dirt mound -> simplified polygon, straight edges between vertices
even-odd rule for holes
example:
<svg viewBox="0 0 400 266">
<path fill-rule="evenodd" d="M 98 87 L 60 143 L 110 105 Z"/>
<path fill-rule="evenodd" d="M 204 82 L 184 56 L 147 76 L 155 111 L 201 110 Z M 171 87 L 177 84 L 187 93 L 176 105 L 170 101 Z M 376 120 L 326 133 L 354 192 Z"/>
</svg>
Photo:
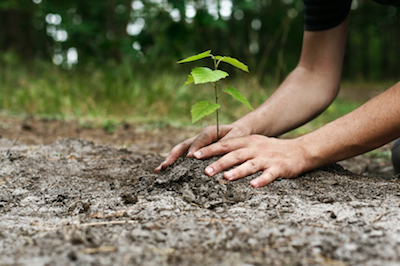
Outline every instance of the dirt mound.
<svg viewBox="0 0 400 266">
<path fill-rule="evenodd" d="M 204 169 L 219 158 L 213 158 L 206 160 L 199 160 L 192 158 L 180 158 L 175 164 L 162 171 L 158 177 L 141 181 L 148 187 L 146 191 L 150 192 L 157 188 L 157 194 L 162 190 L 174 191 L 186 201 L 208 209 L 213 209 L 219 206 L 224 207 L 248 200 L 252 199 L 257 193 L 271 193 L 276 194 L 276 192 L 296 189 L 303 188 L 302 183 L 290 182 L 279 182 L 284 180 L 278 180 L 269 186 L 264 187 L 256 190 L 249 185 L 250 181 L 260 175 L 261 172 L 252 175 L 232 182 L 225 180 L 221 173 L 211 178 L 204 173 Z M 332 165 L 323 169 L 331 174 L 340 173 L 347 175 L 353 175 L 338 165 Z M 330 202 L 341 201 L 347 197 L 335 190 L 330 192 Z M 316 172 L 307 174 L 313 178 L 319 178 Z M 328 190 L 333 190 L 328 188 L 323 194 L 329 194 Z M 334 186 L 339 184 L 339 182 L 331 182 Z M 345 194 L 352 193 L 346 189 Z"/>
<path fill-rule="evenodd" d="M 395 265 L 400 263 L 400 196 L 398 180 L 385 180 L 353 174 L 335 164 L 306 174 L 296 179 L 280 179 L 261 189 L 254 189 L 248 185 L 253 176 L 230 182 L 224 180 L 221 174 L 211 178 L 204 174 L 204 168 L 214 160 L 181 159 L 158 175 L 152 171 L 162 159 L 154 155 L 134 153 L 126 149 L 118 149 L 79 139 L 67 138 L 47 145 L 29 146 L 0 138 L 0 265 L 360 265 Z"/>
</svg>

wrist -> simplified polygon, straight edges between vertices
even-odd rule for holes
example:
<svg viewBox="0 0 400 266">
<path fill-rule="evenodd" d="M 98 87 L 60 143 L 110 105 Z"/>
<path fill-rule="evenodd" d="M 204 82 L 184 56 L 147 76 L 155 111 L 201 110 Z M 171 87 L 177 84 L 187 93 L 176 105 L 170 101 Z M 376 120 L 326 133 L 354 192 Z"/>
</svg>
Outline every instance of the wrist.
<svg viewBox="0 0 400 266">
<path fill-rule="evenodd" d="M 318 140 L 319 137 L 313 136 L 314 132 L 307 134 L 297 138 L 297 144 L 301 149 L 303 160 L 302 172 L 306 172 L 317 168 L 334 162 L 335 161 L 331 161 L 332 155 L 326 153 L 327 150 L 323 150 L 326 145 L 321 145 Z"/>
<path fill-rule="evenodd" d="M 256 134 L 268 136 L 266 129 L 270 128 L 266 125 L 265 119 L 260 118 L 256 111 L 254 111 L 247 114 L 230 125 L 235 126 L 240 128 L 249 135 Z"/>
<path fill-rule="evenodd" d="M 241 118 L 232 123 L 231 126 L 239 128 L 245 135 L 247 135 L 258 134 L 255 132 L 254 125 L 254 124 L 249 117 L 244 116 L 244 117 Z"/>
</svg>

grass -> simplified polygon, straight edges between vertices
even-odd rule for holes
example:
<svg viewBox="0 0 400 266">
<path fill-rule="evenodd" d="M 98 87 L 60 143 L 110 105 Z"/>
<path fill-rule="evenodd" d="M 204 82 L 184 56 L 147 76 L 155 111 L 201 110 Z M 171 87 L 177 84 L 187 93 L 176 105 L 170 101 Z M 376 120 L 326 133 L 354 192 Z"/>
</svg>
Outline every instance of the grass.
<svg viewBox="0 0 400 266">
<path fill-rule="evenodd" d="M 43 116 L 59 119 L 101 120 L 100 125 L 111 132 L 117 125 L 126 121 L 148 123 L 161 127 L 166 124 L 174 126 L 191 126 L 190 107 L 199 100 L 207 100 L 212 101 L 212 86 L 183 86 L 186 79 L 186 73 L 173 71 L 163 71 L 159 72 L 143 65 L 133 65 L 127 62 L 102 66 L 89 66 L 66 70 L 48 63 L 39 62 L 22 64 L 7 54 L 0 57 L 0 110 L 7 115 L 26 115 Z M 339 97 L 324 113 L 313 121 L 290 133 L 295 135 L 307 133 L 347 113 L 361 105 L 361 101 Z M 274 90 L 262 86 L 249 74 L 239 74 L 235 80 L 227 78 L 222 86 L 230 85 L 240 90 L 253 106 L 259 106 Z M 220 114 L 221 123 L 229 123 L 237 119 L 249 111 L 247 107 L 230 97 L 223 97 L 221 101 L 222 107 Z M 195 125 L 201 127 L 215 123 L 215 118 L 212 114 Z"/>
<path fill-rule="evenodd" d="M 358 101 L 345 99 L 338 97 L 323 113 L 312 121 L 288 133 L 290 135 L 302 135 L 314 130 L 350 112 L 360 106 L 361 106 L 362 102 Z"/>
<path fill-rule="evenodd" d="M 41 62 L 22 64 L 3 57 L 0 61 L 0 89 L 0 110 L 10 115 L 26 115 L 45 116 L 60 119 L 83 118 L 100 118 L 109 121 L 117 121 L 130 120 L 148 122 L 178 124 L 187 125 L 191 123 L 190 108 L 197 100 L 212 100 L 213 87 L 207 86 L 183 86 L 187 75 L 183 72 L 165 71 L 157 72 L 145 66 L 133 65 L 126 62 L 119 65 L 111 64 L 104 66 L 88 66 L 69 70 L 65 70 L 59 67 Z M 222 120 L 226 123 L 241 116 L 249 110 L 242 108 L 240 103 L 225 96 L 222 101 L 225 107 L 222 111 Z M 264 99 L 269 94 L 247 76 L 238 86 L 248 88 L 247 94 L 259 94 Z M 205 119 L 203 123 L 214 123 L 214 118 Z M 257 100 L 261 97 L 253 97 L 253 102 Z"/>
</svg>

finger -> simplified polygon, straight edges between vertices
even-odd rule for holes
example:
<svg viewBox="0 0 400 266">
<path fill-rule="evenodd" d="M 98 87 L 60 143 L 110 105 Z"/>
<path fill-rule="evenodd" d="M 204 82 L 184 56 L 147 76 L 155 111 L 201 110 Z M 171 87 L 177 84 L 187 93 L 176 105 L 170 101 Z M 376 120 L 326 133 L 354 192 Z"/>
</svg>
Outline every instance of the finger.
<svg viewBox="0 0 400 266">
<path fill-rule="evenodd" d="M 246 136 L 248 136 L 248 134 L 243 134 L 242 132 L 231 127 L 227 127 L 225 128 L 221 128 L 220 131 L 220 137 L 219 141 L 235 138 Z"/>
<path fill-rule="evenodd" d="M 206 127 L 203 131 L 196 136 L 193 142 L 188 151 L 188 157 L 192 157 L 194 153 L 195 152 L 200 149 L 207 146 L 212 143 L 217 141 L 217 127 L 215 126 L 209 126 L 211 127 Z M 219 134 L 220 140 L 232 138 L 233 137 L 229 135 L 230 131 L 231 133 L 232 127 L 228 126 L 221 126 L 219 132 Z"/>
<path fill-rule="evenodd" d="M 255 188 L 259 188 L 268 184 L 269 184 L 279 177 L 279 174 L 275 173 L 273 169 L 271 168 L 267 168 L 269 169 L 264 170 L 263 174 L 262 174 L 258 177 L 254 179 L 250 182 L 250 185 Z"/>
<path fill-rule="evenodd" d="M 252 157 L 251 151 L 248 149 L 241 149 L 237 150 L 227 154 L 215 162 L 213 163 L 205 169 L 205 173 L 210 176 L 212 176 L 224 170 L 246 161 L 252 158 L 251 155 Z"/>
<path fill-rule="evenodd" d="M 197 151 L 193 154 L 195 158 L 199 159 L 203 159 L 228 153 L 235 150 L 245 147 L 249 142 L 249 141 L 245 136 L 241 138 L 226 139 L 205 147 Z"/>
<path fill-rule="evenodd" d="M 192 157 L 195 152 L 200 149 L 212 143 L 216 140 L 216 127 L 212 126 L 208 127 L 207 127 L 195 137 L 192 143 L 189 148 L 187 156 Z"/>
<path fill-rule="evenodd" d="M 230 181 L 236 180 L 247 176 L 255 173 L 263 169 L 261 165 L 257 159 L 250 159 L 252 160 L 247 160 L 246 162 L 231 170 L 224 173 L 224 178 Z"/>
<path fill-rule="evenodd" d="M 162 169 L 164 169 L 169 165 L 175 162 L 175 160 L 181 156 L 187 151 L 191 144 L 194 138 L 191 138 L 179 144 L 174 147 L 166 158 L 155 170 L 155 172 L 158 172 Z"/>
</svg>

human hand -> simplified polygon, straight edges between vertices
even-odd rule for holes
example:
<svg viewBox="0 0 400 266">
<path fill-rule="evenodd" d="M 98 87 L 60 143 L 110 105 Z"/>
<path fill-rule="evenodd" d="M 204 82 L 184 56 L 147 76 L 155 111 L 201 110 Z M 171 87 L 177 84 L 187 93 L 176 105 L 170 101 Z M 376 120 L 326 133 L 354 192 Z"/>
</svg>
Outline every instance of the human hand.
<svg viewBox="0 0 400 266">
<path fill-rule="evenodd" d="M 259 135 L 253 135 L 239 138 L 222 140 L 199 150 L 194 153 L 194 157 L 198 159 L 203 159 L 224 154 L 227 154 L 206 168 L 205 173 L 209 176 L 213 176 L 223 170 L 239 165 L 235 168 L 224 173 L 224 178 L 231 181 L 250 175 L 259 171 L 264 171 L 261 175 L 250 182 L 250 185 L 257 188 L 268 184 L 278 178 L 294 178 L 309 168 L 307 157 L 307 151 L 298 139 L 286 140 L 271 138 Z"/>
<path fill-rule="evenodd" d="M 216 141 L 217 141 L 217 128 L 218 127 L 214 126 L 207 127 L 194 137 L 186 140 L 180 143 L 174 147 L 166 158 L 154 171 L 158 172 L 162 169 L 164 169 L 169 165 L 175 162 L 176 159 L 183 155 L 187 152 L 187 157 L 193 157 L 193 154 L 198 150 Z M 220 141 L 234 138 L 246 136 L 250 135 L 249 129 L 232 124 L 230 125 L 226 125 L 220 126 L 219 131 Z"/>
</svg>

